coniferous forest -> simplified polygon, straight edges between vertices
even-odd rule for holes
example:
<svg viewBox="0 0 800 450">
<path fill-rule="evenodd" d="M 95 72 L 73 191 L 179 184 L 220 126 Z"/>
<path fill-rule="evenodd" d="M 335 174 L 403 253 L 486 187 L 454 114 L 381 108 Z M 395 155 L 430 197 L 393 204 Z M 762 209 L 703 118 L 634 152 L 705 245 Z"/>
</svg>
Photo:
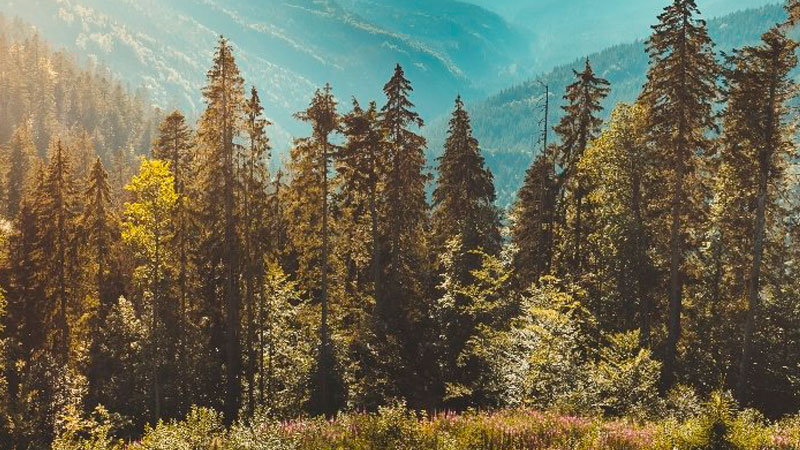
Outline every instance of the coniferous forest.
<svg viewBox="0 0 800 450">
<path fill-rule="evenodd" d="M 603 102 L 615 88 L 586 60 L 564 92 L 558 123 L 544 134 L 510 208 L 498 207 L 495 181 L 475 136 L 465 100 L 455 98 L 441 155 L 430 161 L 423 120 L 414 104 L 414 85 L 400 64 L 389 68 L 380 99 L 339 98 L 333 85 L 320 86 L 294 118 L 307 129 L 277 165 L 263 96 L 240 73 L 235 43 L 221 36 L 208 66 L 200 116 L 151 108 L 145 91 L 126 88 L 106 69 L 52 49 L 19 20 L 0 19 L 0 351 L 0 448 L 21 449 L 800 449 L 800 185 L 796 27 L 800 26 L 800 1 L 787 1 L 788 19 L 765 32 L 757 44 L 719 53 L 694 0 L 667 0 L 645 47 L 650 66 L 637 100 L 604 111 Z"/>
</svg>

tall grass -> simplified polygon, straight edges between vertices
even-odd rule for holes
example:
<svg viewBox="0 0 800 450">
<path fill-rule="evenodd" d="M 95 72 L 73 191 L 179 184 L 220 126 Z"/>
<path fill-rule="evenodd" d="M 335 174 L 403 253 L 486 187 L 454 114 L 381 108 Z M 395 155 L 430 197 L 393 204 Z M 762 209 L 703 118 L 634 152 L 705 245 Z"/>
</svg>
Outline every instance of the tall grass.
<svg viewBox="0 0 800 450">
<path fill-rule="evenodd" d="M 94 436 L 91 428 L 63 437 L 56 442 L 55 448 L 62 450 L 126 449 L 131 450 L 197 450 L 204 449 L 237 450 L 475 450 L 559 449 L 570 450 L 675 450 L 706 449 L 779 450 L 800 449 L 800 418 L 791 418 L 772 424 L 752 410 L 736 411 L 726 397 L 716 394 L 703 408 L 701 413 L 686 419 L 668 418 L 659 421 L 641 422 L 635 420 L 590 418 L 520 409 L 491 412 L 444 413 L 426 417 L 400 406 L 383 408 L 375 413 L 357 413 L 343 414 L 332 420 L 313 418 L 279 422 L 263 417 L 225 429 L 219 412 L 196 407 L 183 421 L 160 424 L 148 430 L 140 441 L 133 443 L 116 442 L 103 436 Z"/>
</svg>

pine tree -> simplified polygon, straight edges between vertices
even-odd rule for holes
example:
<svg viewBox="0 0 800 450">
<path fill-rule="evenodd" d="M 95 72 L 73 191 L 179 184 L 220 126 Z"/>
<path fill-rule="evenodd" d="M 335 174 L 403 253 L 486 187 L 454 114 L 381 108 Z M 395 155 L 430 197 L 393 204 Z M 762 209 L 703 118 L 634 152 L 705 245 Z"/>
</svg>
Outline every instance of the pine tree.
<svg viewBox="0 0 800 450">
<path fill-rule="evenodd" d="M 707 33 L 706 23 L 696 17 L 699 13 L 695 0 L 675 0 L 659 17 L 659 23 L 653 27 L 653 34 L 647 43 L 650 65 L 647 81 L 641 98 L 651 111 L 651 130 L 655 143 L 664 153 L 661 157 L 671 177 L 669 185 L 663 187 L 669 198 L 669 240 L 667 246 L 669 266 L 669 307 L 668 330 L 663 369 L 664 386 L 671 386 L 674 379 L 678 341 L 681 334 L 681 317 L 686 255 L 693 247 L 687 240 L 691 218 L 697 218 L 703 201 L 698 198 L 700 157 L 711 149 L 707 133 L 715 128 L 712 105 L 717 96 L 716 81 L 719 71 L 713 52 L 713 44 Z"/>
<path fill-rule="evenodd" d="M 19 211 L 20 204 L 28 186 L 30 173 L 32 169 L 36 152 L 29 123 L 24 123 L 15 129 L 9 144 L 9 163 L 8 172 L 6 176 L 6 186 L 7 200 L 6 217 L 13 219 Z"/>
<path fill-rule="evenodd" d="M 553 255 L 553 241 L 556 216 L 557 182 L 552 157 L 553 147 L 549 151 L 539 154 L 527 171 L 523 185 L 519 191 L 511 212 L 511 241 L 515 248 L 513 263 L 517 285 L 524 289 L 539 281 L 540 277 L 550 273 Z"/>
<path fill-rule="evenodd" d="M 478 146 L 478 141 L 473 137 L 469 116 L 459 95 L 455 102 L 443 154 L 437 160 L 439 164 L 437 186 L 433 193 L 433 243 L 442 250 L 446 241 L 455 236 L 460 236 L 464 252 L 469 255 L 476 250 L 481 250 L 490 254 L 495 254 L 499 251 L 501 243 L 498 213 L 494 205 L 495 193 L 492 174 L 485 166 L 485 162 Z M 479 267 L 480 261 L 475 258 L 468 257 L 469 261 L 458 272 L 462 274 L 461 280 L 465 281 L 471 271 Z"/>
<path fill-rule="evenodd" d="M 70 276 L 70 269 L 77 269 L 76 255 L 73 249 L 78 214 L 76 197 L 77 193 L 67 152 L 60 140 L 56 140 L 51 145 L 48 165 L 44 180 L 36 194 L 37 215 L 41 222 L 38 249 L 41 255 L 47 287 L 46 294 L 53 312 L 53 324 L 52 349 L 61 365 L 65 365 L 70 359 L 70 323 L 68 316 L 75 284 L 79 281 Z"/>
<path fill-rule="evenodd" d="M 563 171 L 561 176 L 566 187 L 566 196 L 572 199 L 572 239 L 571 271 L 573 275 L 579 277 L 582 271 L 584 258 L 582 247 L 584 237 L 583 222 L 583 201 L 588 187 L 578 174 L 577 167 L 586 150 L 588 143 L 598 135 L 602 122 L 598 114 L 602 112 L 601 102 L 610 92 L 608 81 L 595 75 L 587 57 L 583 72 L 573 71 L 577 80 L 568 86 L 564 98 L 566 105 L 562 107 L 564 114 L 560 122 L 554 129 L 561 139 L 561 143 L 557 148 L 557 161 Z"/>
<path fill-rule="evenodd" d="M 313 290 L 318 293 L 321 306 L 320 343 L 317 367 L 317 384 L 311 402 L 311 410 L 317 414 L 333 415 L 338 409 L 335 388 L 330 384 L 333 378 L 334 364 L 333 350 L 330 342 L 329 321 L 329 288 L 328 284 L 329 264 L 329 199 L 330 195 L 329 184 L 329 173 L 331 161 L 335 153 L 335 148 L 331 141 L 331 135 L 338 130 L 340 118 L 336 110 L 336 102 L 329 84 L 323 89 L 316 91 L 308 108 L 304 111 L 297 114 L 297 118 L 310 124 L 312 128 L 312 137 L 298 140 L 293 157 L 299 163 L 295 168 L 307 173 L 296 173 L 297 176 L 314 185 L 308 194 L 319 194 L 308 199 L 319 208 L 319 227 L 318 232 L 321 243 L 318 259 L 320 275 L 320 285 Z M 302 197 L 304 193 L 295 191 Z"/>
<path fill-rule="evenodd" d="M 423 343 L 418 330 L 423 327 L 422 320 L 430 315 L 425 311 L 426 305 L 420 301 L 425 296 L 427 249 L 424 239 L 428 225 L 429 207 L 427 203 L 425 189 L 430 177 L 425 171 L 426 161 L 424 151 L 427 141 L 415 131 L 423 126 L 424 122 L 414 110 L 414 106 L 409 97 L 413 89 L 399 63 L 383 90 L 386 97 L 386 103 L 381 110 L 380 119 L 387 141 L 389 165 L 383 196 L 382 215 L 385 219 L 386 256 L 383 260 L 385 274 L 383 286 L 385 292 L 378 307 L 378 317 L 384 329 L 380 332 L 387 340 L 399 342 L 406 362 L 395 363 L 395 386 L 414 403 L 423 401 L 425 386 L 421 386 L 416 377 L 420 370 L 424 370 Z"/>
<path fill-rule="evenodd" d="M 358 231 L 351 229 L 359 226 L 357 216 L 367 210 L 369 217 L 369 249 L 370 254 L 369 277 L 372 283 L 372 292 L 377 305 L 382 303 L 380 298 L 383 292 L 382 275 L 382 256 L 384 243 L 382 238 L 381 229 L 382 220 L 379 215 L 380 197 L 387 172 L 387 147 L 378 115 L 376 102 L 370 102 L 368 109 L 364 110 L 354 98 L 352 111 L 342 118 L 342 132 L 347 139 L 346 144 L 339 150 L 336 167 L 342 207 L 353 211 L 351 221 L 343 226 L 349 228 L 342 231 L 357 237 Z"/>
<path fill-rule="evenodd" d="M 90 402 L 96 402 L 101 391 L 102 383 L 109 375 L 105 370 L 100 351 L 104 338 L 104 334 L 101 329 L 115 301 L 115 297 L 109 282 L 110 263 L 113 253 L 112 249 L 119 238 L 119 232 L 111 201 L 111 188 L 108 180 L 108 176 L 98 156 L 90 171 L 84 195 L 84 208 L 80 226 L 82 235 L 92 260 L 95 272 L 94 290 L 98 304 L 90 322 L 90 331 L 92 338 L 88 375 L 89 389 L 88 395 Z"/>
<path fill-rule="evenodd" d="M 207 75 L 207 84 L 203 91 L 206 108 L 199 122 L 198 131 L 202 170 L 200 191 L 205 197 L 201 203 L 202 228 L 205 239 L 202 243 L 204 256 L 206 301 L 212 311 L 217 309 L 213 304 L 216 300 L 212 297 L 219 287 L 223 294 L 223 321 L 215 310 L 212 327 L 219 327 L 224 322 L 223 332 L 212 340 L 211 346 L 222 344 L 224 348 L 225 387 L 224 408 L 226 422 L 231 423 L 236 419 L 241 401 L 239 380 L 241 361 L 239 332 L 240 324 L 239 316 L 241 307 L 239 279 L 240 244 L 236 230 L 237 218 L 236 198 L 237 186 L 235 165 L 236 141 L 241 133 L 245 107 L 244 92 L 244 82 L 234 59 L 232 47 L 225 38 L 221 37 L 213 59 L 213 64 Z M 223 272 L 217 276 L 217 269 Z"/>
<path fill-rule="evenodd" d="M 88 245 L 92 250 L 96 266 L 96 290 L 100 303 L 99 314 L 102 321 L 113 303 L 115 299 L 108 296 L 105 287 L 111 249 L 117 237 L 117 231 L 111 198 L 111 189 L 108 179 L 108 175 L 99 157 L 97 157 L 89 173 L 88 184 L 84 194 L 84 208 L 81 228 Z"/>
<path fill-rule="evenodd" d="M 248 354 L 247 362 L 248 398 L 248 413 L 252 415 L 255 403 L 256 348 L 255 343 L 255 314 L 257 293 L 262 292 L 262 286 L 265 275 L 264 256 L 266 252 L 265 243 L 267 237 L 267 220 L 269 173 L 266 165 L 269 158 L 270 147 L 265 128 L 271 124 L 263 116 L 263 111 L 257 90 L 253 87 L 245 108 L 245 115 L 244 129 L 248 139 L 246 145 L 241 147 L 238 162 L 239 178 L 242 192 L 241 231 L 243 246 L 243 258 L 246 300 L 246 346 Z"/>
<path fill-rule="evenodd" d="M 730 70 L 726 71 L 728 106 L 725 112 L 725 163 L 750 170 L 738 171 L 741 192 L 750 197 L 754 204 L 749 221 L 752 227 L 749 254 L 750 267 L 747 276 L 747 310 L 736 391 L 740 400 L 745 400 L 753 351 L 753 338 L 757 323 L 763 284 L 762 280 L 768 225 L 767 221 L 775 210 L 778 194 L 784 187 L 787 164 L 797 155 L 791 138 L 793 133 L 789 125 L 789 103 L 797 94 L 797 87 L 790 75 L 798 61 L 795 53 L 798 43 L 787 37 L 784 30 L 777 27 L 764 34 L 760 45 L 742 49 L 729 57 Z"/>
<path fill-rule="evenodd" d="M 193 151 L 194 147 L 194 139 L 193 132 L 185 122 L 185 118 L 181 112 L 176 110 L 167 116 L 161 123 L 152 150 L 153 157 L 169 162 L 169 169 L 173 176 L 175 185 L 174 189 L 178 197 L 175 215 L 173 222 L 172 245 L 177 249 L 178 263 L 178 295 L 180 303 L 179 324 L 180 328 L 178 332 L 181 339 L 187 339 L 186 332 L 187 326 L 189 286 L 188 287 L 190 252 L 194 249 L 191 243 L 194 230 L 192 226 L 192 213 L 190 203 L 190 189 L 195 186 L 190 182 L 196 171 Z M 186 351 L 186 345 L 181 345 L 182 351 Z"/>
</svg>

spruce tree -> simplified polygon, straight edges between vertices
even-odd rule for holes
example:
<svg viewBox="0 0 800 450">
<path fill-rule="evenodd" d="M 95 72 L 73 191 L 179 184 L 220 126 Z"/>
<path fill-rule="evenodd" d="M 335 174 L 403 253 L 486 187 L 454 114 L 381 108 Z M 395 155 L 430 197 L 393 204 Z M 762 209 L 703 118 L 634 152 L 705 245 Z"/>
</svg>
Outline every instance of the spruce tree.
<svg viewBox="0 0 800 450">
<path fill-rule="evenodd" d="M 53 312 L 52 335 L 52 350 L 60 364 L 65 365 L 70 361 L 70 330 L 69 311 L 75 286 L 78 281 L 69 272 L 77 267 L 76 254 L 72 251 L 76 236 L 76 229 L 78 213 L 77 204 L 77 191 L 66 148 L 59 139 L 51 144 L 47 170 L 43 181 L 36 193 L 36 203 L 38 218 L 41 222 L 38 250 L 41 254 L 47 289 L 46 294 Z"/>
<path fill-rule="evenodd" d="M 90 347 L 88 376 L 89 388 L 88 397 L 90 404 L 97 402 L 102 390 L 102 384 L 109 376 L 106 367 L 106 362 L 102 360 L 101 349 L 105 337 L 102 328 L 116 300 L 109 278 L 111 274 L 110 261 L 114 254 L 112 250 L 119 238 L 119 232 L 111 200 L 111 188 L 108 180 L 108 176 L 98 156 L 90 170 L 83 202 L 84 208 L 80 226 L 82 235 L 95 271 L 94 290 L 97 301 L 97 310 L 93 312 L 90 324 L 92 342 Z"/>
<path fill-rule="evenodd" d="M 346 144 L 339 150 L 336 167 L 342 206 L 353 211 L 353 216 L 366 211 L 369 216 L 369 245 L 370 259 L 368 276 L 372 284 L 372 293 L 377 304 L 381 304 L 382 284 L 382 266 L 383 238 L 381 231 L 383 222 L 379 215 L 380 196 L 382 192 L 382 185 L 385 180 L 388 166 L 387 156 L 387 148 L 382 127 L 379 120 L 376 102 L 371 102 L 365 111 L 354 98 L 352 111 L 342 118 L 342 132 L 346 138 Z M 353 217 L 347 227 L 358 227 L 357 219 Z M 343 230 L 348 233 L 354 230 Z"/>
<path fill-rule="evenodd" d="M 429 219 L 429 208 L 426 197 L 426 185 L 431 177 L 425 171 L 426 160 L 424 152 L 427 141 L 416 131 L 425 124 L 415 110 L 409 96 L 413 90 L 401 66 L 397 64 L 393 75 L 383 88 L 387 103 L 381 109 L 380 119 L 387 141 L 389 166 L 383 195 L 382 216 L 386 218 L 385 230 L 387 250 L 384 261 L 384 294 L 378 309 L 378 315 L 384 329 L 381 333 L 386 339 L 400 344 L 405 361 L 394 364 L 396 387 L 414 403 L 423 401 L 425 386 L 420 385 L 417 378 L 420 370 L 424 370 L 423 341 L 419 334 L 423 319 L 429 315 L 423 302 L 426 284 L 425 278 L 427 255 L 425 237 Z"/>
<path fill-rule="evenodd" d="M 603 110 L 601 103 L 610 91 L 608 81 L 595 74 L 587 57 L 583 72 L 573 71 L 577 80 L 568 86 L 564 98 L 566 104 L 562 107 L 564 114 L 559 124 L 554 129 L 562 141 L 557 148 L 557 161 L 563 171 L 561 175 L 567 196 L 572 202 L 572 249 L 570 269 L 573 275 L 580 276 L 583 266 L 584 255 L 582 249 L 582 242 L 584 238 L 583 221 L 583 203 L 587 187 L 577 171 L 577 166 L 585 153 L 588 143 L 598 135 L 603 120 L 598 116 Z"/>
<path fill-rule="evenodd" d="M 240 244 L 236 227 L 238 218 L 236 204 L 237 183 L 235 166 L 236 142 L 242 131 L 245 104 L 244 93 L 244 82 L 234 59 L 232 45 L 221 36 L 213 60 L 212 66 L 207 75 L 207 84 L 203 90 L 206 106 L 198 125 L 198 141 L 202 168 L 200 192 L 204 197 L 201 202 L 202 253 L 204 285 L 206 306 L 212 313 L 212 328 L 216 328 L 210 344 L 212 349 L 216 344 L 223 347 L 225 382 L 224 409 L 226 422 L 231 423 L 236 419 L 240 405 L 240 374 L 241 358 L 239 333 L 240 325 Z M 218 290 L 222 292 L 222 315 L 215 304 L 215 295 Z"/>
<path fill-rule="evenodd" d="M 653 33 L 647 43 L 650 65 L 641 99 L 650 110 L 652 140 L 664 153 L 660 156 L 671 179 L 665 188 L 669 212 L 669 235 L 665 257 L 669 266 L 669 289 L 668 337 L 665 346 L 663 373 L 663 386 L 671 386 L 674 378 L 678 342 L 680 338 L 683 289 L 686 279 L 686 254 L 693 249 L 692 243 L 687 241 L 692 218 L 698 218 L 703 201 L 699 183 L 701 159 L 712 148 L 707 133 L 716 128 L 712 106 L 717 97 L 716 81 L 719 73 L 705 21 L 696 18 L 699 13 L 695 0 L 674 0 L 658 18 L 659 23 L 653 26 Z"/>
<path fill-rule="evenodd" d="M 485 166 L 485 162 L 478 145 L 478 141 L 473 136 L 468 112 L 464 109 L 464 105 L 459 95 L 455 102 L 455 107 L 451 117 L 443 154 L 437 160 L 439 164 L 437 186 L 433 193 L 433 210 L 432 223 L 434 236 L 433 243 L 442 251 L 446 242 L 452 237 L 460 236 L 463 249 L 468 255 L 477 249 L 491 254 L 497 254 L 501 244 L 498 212 L 494 204 L 495 194 L 492 174 Z M 462 281 L 474 270 L 479 267 L 480 261 L 476 258 L 468 257 L 469 262 L 460 270 Z"/>
<path fill-rule="evenodd" d="M 317 383 L 312 393 L 310 408 L 316 414 L 333 415 L 339 408 L 334 376 L 334 360 L 333 349 L 330 341 L 329 318 L 329 240 L 329 204 L 330 198 L 329 173 L 331 161 L 337 151 L 331 141 L 332 134 L 338 130 L 340 118 L 336 110 L 336 102 L 329 84 L 322 90 L 317 90 L 308 108 L 304 111 L 297 114 L 297 118 L 310 124 L 312 129 L 311 138 L 297 140 L 292 157 L 298 164 L 293 167 L 296 171 L 295 175 L 311 184 L 309 191 L 303 192 L 294 190 L 299 199 L 306 195 L 312 195 L 307 200 L 314 204 L 313 209 L 318 209 L 318 229 L 314 230 L 319 236 L 319 253 L 315 258 L 319 266 L 320 284 L 312 289 L 318 294 L 321 307 L 320 344 L 316 371 Z"/>
<path fill-rule="evenodd" d="M 253 414 L 255 403 L 255 375 L 257 367 L 255 340 L 255 314 L 257 293 L 261 293 L 265 275 L 264 256 L 266 252 L 268 199 L 267 192 L 270 180 L 267 165 L 270 147 L 265 128 L 271 124 L 263 117 L 263 110 L 257 91 L 254 86 L 245 106 L 244 130 L 247 137 L 247 143 L 240 148 L 238 162 L 239 180 L 241 192 L 241 221 L 240 225 L 243 247 L 243 273 L 245 288 L 247 365 L 248 395 L 248 413 Z"/>
<path fill-rule="evenodd" d="M 6 183 L 7 205 L 5 213 L 7 218 L 11 219 L 15 218 L 20 209 L 20 204 L 28 186 L 30 173 L 32 170 L 36 152 L 29 123 L 26 122 L 15 129 L 9 143 L 9 159 L 8 172 L 6 176 Z"/>
<path fill-rule="evenodd" d="M 469 116 L 459 95 L 456 100 L 443 153 L 437 160 L 439 164 L 437 186 L 433 192 L 432 239 L 437 254 L 446 255 L 440 258 L 441 284 L 441 296 L 434 314 L 441 340 L 437 346 L 444 386 L 470 385 L 476 368 L 464 365 L 461 359 L 470 339 L 475 338 L 477 325 L 475 308 L 479 308 L 474 297 L 467 293 L 467 289 L 477 283 L 472 273 L 480 268 L 485 254 L 498 255 L 501 243 L 498 213 L 494 204 L 495 196 L 492 174 L 486 167 L 477 140 L 473 137 Z M 465 399 L 456 394 L 450 401 L 451 405 L 464 406 Z"/>
<path fill-rule="evenodd" d="M 553 256 L 553 241 L 556 216 L 557 183 L 552 154 L 553 150 L 552 146 L 548 152 L 539 154 L 527 171 L 523 185 L 520 189 L 511 211 L 511 241 L 515 248 L 513 264 L 518 287 L 525 289 L 538 282 L 540 277 L 550 273 Z"/>
<path fill-rule="evenodd" d="M 796 155 L 792 138 L 793 132 L 790 125 L 789 103 L 797 94 L 797 87 L 790 74 L 798 62 L 795 51 L 799 44 L 788 37 L 782 28 L 776 27 L 763 35 L 761 45 L 743 48 L 729 58 L 730 69 L 725 71 L 728 103 L 725 113 L 724 162 L 737 168 L 739 192 L 751 199 L 753 206 L 749 220 L 752 236 L 749 240 L 749 266 L 746 294 L 748 303 L 736 389 L 738 398 L 744 402 L 746 397 L 753 354 L 754 341 L 762 293 L 765 250 L 770 238 L 767 233 L 770 219 L 776 212 L 778 197 L 784 188 L 787 166 Z"/>
<path fill-rule="evenodd" d="M 194 136 L 182 113 L 176 110 L 170 114 L 161 122 L 152 150 L 153 157 L 169 162 L 169 169 L 173 176 L 174 182 L 174 189 L 178 196 L 175 215 L 173 222 L 172 245 L 176 248 L 178 259 L 178 284 L 177 288 L 180 305 L 179 323 L 180 327 L 179 333 L 180 339 L 186 339 L 186 322 L 188 318 L 189 273 L 190 253 L 194 248 L 192 244 L 193 231 L 190 192 L 194 185 L 191 181 L 196 172 L 194 153 Z"/>
</svg>

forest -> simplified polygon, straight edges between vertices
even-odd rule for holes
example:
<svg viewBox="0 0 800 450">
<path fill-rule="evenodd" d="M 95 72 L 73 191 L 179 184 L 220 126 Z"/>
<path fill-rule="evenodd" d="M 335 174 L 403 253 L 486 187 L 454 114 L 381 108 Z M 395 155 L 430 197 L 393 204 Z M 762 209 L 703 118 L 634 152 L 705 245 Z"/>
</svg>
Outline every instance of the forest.
<svg viewBox="0 0 800 450">
<path fill-rule="evenodd" d="M 564 91 L 559 121 L 543 139 L 510 208 L 502 208 L 463 99 L 455 98 L 441 155 L 429 162 L 423 122 L 413 103 L 413 86 L 400 64 L 388 68 L 383 99 L 338 99 L 331 84 L 320 87 L 296 117 L 308 134 L 294 140 L 282 164 L 273 164 L 270 124 L 257 88 L 248 84 L 239 71 L 234 43 L 220 36 L 201 93 L 205 107 L 196 122 L 181 112 L 151 108 L 145 90 L 131 91 L 102 66 L 53 50 L 20 20 L 0 20 L 0 448 L 16 449 L 800 449 L 800 184 L 796 135 L 799 0 L 787 1 L 788 18 L 765 31 L 759 43 L 719 53 L 694 0 L 674 0 L 665 6 L 646 44 L 647 76 L 636 101 L 602 109 L 614 87 L 586 60 Z"/>
</svg>

